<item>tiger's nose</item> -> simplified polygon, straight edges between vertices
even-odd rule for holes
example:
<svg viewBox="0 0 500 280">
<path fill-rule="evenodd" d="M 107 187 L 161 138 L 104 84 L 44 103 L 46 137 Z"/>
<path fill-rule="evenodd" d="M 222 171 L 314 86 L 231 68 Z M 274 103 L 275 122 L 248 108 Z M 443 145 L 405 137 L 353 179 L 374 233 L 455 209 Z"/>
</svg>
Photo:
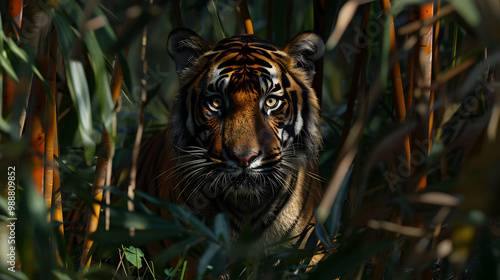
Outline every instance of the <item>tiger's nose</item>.
<svg viewBox="0 0 500 280">
<path fill-rule="evenodd" d="M 230 158 L 236 161 L 240 167 L 248 167 L 252 161 L 254 161 L 258 156 L 258 154 L 254 152 L 248 154 L 244 156 L 237 154 L 239 153 L 232 152 L 230 153 L 229 154 Z"/>
</svg>

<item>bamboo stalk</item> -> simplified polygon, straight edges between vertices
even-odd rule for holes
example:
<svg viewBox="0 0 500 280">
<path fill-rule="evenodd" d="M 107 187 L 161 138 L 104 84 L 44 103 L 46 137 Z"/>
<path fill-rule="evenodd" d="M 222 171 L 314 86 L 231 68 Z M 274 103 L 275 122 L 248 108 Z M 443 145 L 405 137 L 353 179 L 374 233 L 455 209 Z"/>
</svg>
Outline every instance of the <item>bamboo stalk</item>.
<svg viewBox="0 0 500 280">
<path fill-rule="evenodd" d="M 236 4 L 237 2 L 238 4 L 242 18 L 244 23 L 245 29 L 245 33 L 248 34 L 254 34 L 253 26 L 252 23 L 248 9 L 247 3 L 246 0 L 235 0 Z"/>
<path fill-rule="evenodd" d="M 400 66 L 399 61 L 397 57 L 396 37 L 393 17 L 389 14 L 390 26 L 390 57 L 392 58 L 396 56 L 395 61 L 393 67 L 391 71 L 391 78 L 392 82 L 394 103 L 396 114 L 396 121 L 400 123 L 405 121 L 406 117 L 406 107 L 404 94 L 402 82 Z M 411 166 L 411 159 L 410 142 L 409 137 L 406 137 L 404 143 L 405 157 L 407 162 L 407 166 Z M 388 12 L 391 6 L 390 0 L 380 0 L 381 6 L 385 12 Z"/>
<path fill-rule="evenodd" d="M 23 0 L 9 0 L 8 9 L 9 7 L 9 13 L 13 19 L 18 28 L 20 28 L 22 23 L 23 2 Z M 17 28 L 13 28 L 14 32 L 17 38 L 18 40 L 19 38 L 19 34 Z M 11 37 L 11 36 L 10 32 L 6 32 L 7 36 Z"/>
<path fill-rule="evenodd" d="M 427 142 L 428 146 L 427 151 L 419 151 L 424 152 L 427 157 L 432 146 L 430 134 L 432 129 L 433 121 L 432 108 L 434 101 L 433 91 L 431 91 L 432 72 L 432 68 L 433 30 L 433 26 L 429 26 L 419 38 L 418 49 L 419 50 L 418 54 L 419 75 L 420 79 L 418 81 L 419 95 L 415 97 L 419 99 L 418 104 L 426 104 L 428 109 L 424 114 L 419 116 L 419 125 L 414 136 L 412 134 L 412 150 L 422 149 L 416 145 L 416 141 Z M 427 3 L 421 5 L 419 8 L 419 15 L 421 20 L 426 20 L 433 17 L 433 3 Z M 427 184 L 427 177 L 425 173 L 420 179 L 417 188 L 418 191 L 425 189 Z M 423 166 L 413 166 L 414 172 L 415 175 L 419 174 Z"/>
<path fill-rule="evenodd" d="M 180 4 L 181 5 L 179 0 L 173 0 L 172 3 L 172 12 L 174 20 L 175 27 L 178 28 L 183 27 L 183 23 L 182 16 L 180 8 Z"/>
<path fill-rule="evenodd" d="M 55 172 L 55 162 L 54 155 L 57 154 L 56 149 L 58 148 L 57 139 L 57 123 L 56 100 L 56 88 L 57 66 L 57 46 L 58 40 L 57 35 L 57 31 L 53 22 L 52 21 L 50 31 L 49 40 L 50 44 L 49 49 L 48 71 L 46 79 L 50 88 L 50 98 L 47 102 L 46 119 L 46 131 L 44 173 L 44 195 L 47 206 L 51 209 L 49 221 L 54 221 L 56 217 L 61 224 L 58 229 L 62 236 L 64 232 L 62 224 L 63 220 L 62 215 L 62 208 L 59 195 L 59 203 L 53 203 L 53 199 L 57 196 L 56 192 L 60 193 L 60 180 L 55 178 L 56 173 L 59 175 L 59 172 Z M 57 261 L 61 262 L 60 254 L 57 247 L 57 243 L 54 242 L 54 250 L 57 257 Z M 56 181 L 59 185 L 55 186 Z"/>
<path fill-rule="evenodd" d="M 391 77 L 393 85 L 394 96 L 394 100 L 396 112 L 396 120 L 399 122 L 403 122 L 406 117 L 406 111 L 402 81 L 399 61 L 396 57 L 393 68 L 391 72 Z M 392 15 L 389 16 L 390 24 L 390 41 L 391 39 L 390 48 L 390 57 L 394 57 L 397 50 L 396 47 L 396 38 L 394 25 L 394 21 Z M 380 4 L 385 12 L 388 12 L 391 6 L 390 0 L 380 0 Z"/>
<path fill-rule="evenodd" d="M 30 97 L 29 106 L 27 114 L 25 131 L 27 132 L 27 137 L 29 137 L 32 149 L 29 155 L 29 160 L 31 164 L 31 174 L 34 185 L 40 195 L 44 195 L 44 186 L 43 182 L 44 178 L 44 164 L 45 144 L 44 113 L 46 109 L 46 94 L 38 77 L 33 78 L 32 90 Z M 48 52 L 42 59 L 39 64 L 40 72 L 46 78 L 48 66 Z"/>
<path fill-rule="evenodd" d="M 57 44 L 57 32 L 54 25 L 52 24 L 49 38 L 50 42 L 48 67 L 47 80 L 51 91 L 50 98 L 47 103 L 46 118 L 45 117 L 46 129 L 45 154 L 44 173 L 44 195 L 47 206 L 52 207 L 54 168 L 53 170 L 54 154 L 54 132 L 57 128 L 57 119 L 55 116 L 55 102 L 56 86 Z"/>
<path fill-rule="evenodd" d="M 98 157 L 96 165 L 92 190 L 92 196 L 95 201 L 92 206 L 92 210 L 89 214 L 83 246 L 83 250 L 80 264 L 82 268 L 83 267 L 88 268 L 90 265 L 92 255 L 88 256 L 91 246 L 92 248 L 93 241 L 88 238 L 90 234 L 97 230 L 98 222 L 101 210 L 100 202 L 102 201 L 103 191 L 101 187 L 105 185 L 105 181 L 108 161 L 111 138 L 106 129 L 104 129 L 100 141 L 101 147 L 105 149 L 106 157 Z"/>
</svg>

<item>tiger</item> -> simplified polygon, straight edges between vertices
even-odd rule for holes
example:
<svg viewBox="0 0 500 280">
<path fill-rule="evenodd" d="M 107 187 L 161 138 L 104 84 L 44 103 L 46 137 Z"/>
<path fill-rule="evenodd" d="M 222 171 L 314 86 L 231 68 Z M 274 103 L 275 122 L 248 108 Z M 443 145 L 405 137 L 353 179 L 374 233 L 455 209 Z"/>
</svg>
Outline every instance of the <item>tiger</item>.
<svg viewBox="0 0 500 280">
<path fill-rule="evenodd" d="M 317 179 L 318 155 L 322 145 L 319 103 L 312 85 L 315 72 L 315 62 L 322 57 L 325 49 L 322 39 L 313 32 L 300 33 L 282 48 L 254 35 L 239 35 L 223 39 L 210 46 L 196 33 L 190 29 L 180 28 L 171 32 L 167 41 L 167 50 L 175 65 L 180 87 L 173 99 L 168 122 L 165 128 L 142 145 L 139 162 L 137 186 L 150 195 L 182 206 L 190 210 L 209 226 L 213 225 L 215 216 L 219 213 L 224 213 L 229 221 L 231 241 L 237 240 L 245 226 L 249 227 L 259 244 L 272 244 L 281 240 L 289 240 L 285 246 L 303 248 L 315 225 L 314 210 L 322 197 L 321 182 Z M 164 218 L 168 218 L 168 213 L 158 210 Z"/>
</svg>

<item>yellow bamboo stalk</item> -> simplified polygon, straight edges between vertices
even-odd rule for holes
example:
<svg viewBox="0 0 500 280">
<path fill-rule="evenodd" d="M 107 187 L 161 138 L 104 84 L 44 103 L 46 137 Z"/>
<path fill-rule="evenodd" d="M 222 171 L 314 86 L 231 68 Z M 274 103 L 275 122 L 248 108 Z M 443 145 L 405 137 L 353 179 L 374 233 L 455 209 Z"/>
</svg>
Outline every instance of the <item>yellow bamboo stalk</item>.
<svg viewBox="0 0 500 280">
<path fill-rule="evenodd" d="M 424 141 L 428 143 L 427 151 L 419 151 L 424 152 L 428 155 L 431 149 L 432 141 L 430 133 L 433 125 L 433 119 L 432 108 L 434 101 L 434 95 L 432 90 L 431 92 L 432 72 L 433 29 L 433 26 L 429 26 L 420 36 L 418 46 L 418 53 L 421 78 L 418 83 L 420 93 L 418 97 L 423 102 L 428 102 L 428 113 L 421 115 L 420 126 L 427 127 L 427 129 L 419 129 L 414 133 L 416 134 L 412 141 L 412 150 L 422 149 L 416 146 L 416 141 Z M 433 17 L 433 3 L 427 3 L 421 5 L 419 8 L 420 20 L 426 20 Z M 422 190 L 426 188 L 427 182 L 427 176 L 423 174 L 418 184 L 417 190 Z M 422 166 L 413 166 L 414 174 L 419 174 Z"/>
<path fill-rule="evenodd" d="M 406 117 L 406 107 L 404 94 L 399 61 L 396 57 L 393 67 L 391 71 L 391 77 L 393 89 L 394 103 L 396 114 L 396 121 L 401 122 L 405 121 Z M 396 39 L 396 35 L 394 25 L 394 21 L 392 15 L 389 15 L 390 25 L 389 31 L 390 33 L 390 57 L 393 58 L 397 51 Z M 409 137 L 407 137 L 404 143 L 405 155 L 407 162 L 407 166 L 411 166 L 411 154 L 409 142 Z M 388 12 L 391 6 L 390 0 L 380 0 L 381 8 L 386 12 Z"/>
<path fill-rule="evenodd" d="M 61 225 L 57 228 L 63 235 L 62 216 L 62 207 L 60 203 L 53 204 L 53 198 L 56 197 L 56 191 L 60 193 L 60 185 L 54 187 L 54 183 L 57 182 L 60 184 L 59 178 L 55 179 L 55 162 L 54 155 L 59 153 L 54 150 L 57 148 L 57 124 L 56 101 L 56 87 L 57 65 L 57 31 L 54 24 L 52 22 L 49 37 L 50 42 L 49 51 L 47 76 L 45 77 L 50 87 L 50 96 L 47 102 L 45 125 L 46 134 L 45 149 L 44 174 L 44 197 L 47 205 L 51 210 L 49 221 L 54 221 L 54 218 L 58 218 Z M 61 263 L 60 255 L 57 249 L 57 243 L 54 242 L 54 248 L 57 257 L 57 261 Z"/>
<path fill-rule="evenodd" d="M 44 112 L 46 109 L 46 94 L 38 77 L 33 78 L 32 93 L 30 96 L 30 102 L 26 120 L 26 128 L 27 134 L 30 139 L 32 149 L 29 155 L 29 159 L 31 164 L 31 175 L 36 189 L 40 195 L 44 195 L 44 186 L 43 182 L 44 178 L 44 168 L 45 140 L 46 136 L 44 126 Z M 46 77 L 48 67 L 48 52 L 42 59 L 39 64 L 40 71 L 43 76 Z"/>
<path fill-rule="evenodd" d="M 254 32 L 253 27 L 248 8 L 246 0 L 235 0 L 236 4 L 237 2 L 238 4 L 242 18 L 244 22 L 245 30 L 246 34 L 254 34 Z"/>
<path fill-rule="evenodd" d="M 57 119 L 55 115 L 56 101 L 55 97 L 56 91 L 56 69 L 57 61 L 56 63 L 57 47 L 57 32 L 54 25 L 52 25 L 50 33 L 50 40 L 48 73 L 46 78 L 51 91 L 50 98 L 47 103 L 46 118 L 45 117 L 46 129 L 44 176 L 44 195 L 47 206 L 52 207 L 54 168 L 53 170 L 54 155 L 54 132 L 57 128 Z"/>
</svg>

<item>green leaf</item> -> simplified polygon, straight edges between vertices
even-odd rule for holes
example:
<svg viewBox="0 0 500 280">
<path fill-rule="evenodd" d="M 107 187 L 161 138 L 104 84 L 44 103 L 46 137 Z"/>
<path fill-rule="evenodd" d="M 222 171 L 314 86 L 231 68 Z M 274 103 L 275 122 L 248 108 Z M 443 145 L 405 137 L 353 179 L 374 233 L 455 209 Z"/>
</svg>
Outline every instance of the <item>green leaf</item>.
<svg viewBox="0 0 500 280">
<path fill-rule="evenodd" d="M 0 64 L 3 70 L 7 71 L 6 72 L 14 81 L 18 82 L 18 78 L 16 73 L 12 66 L 12 65 L 7 56 L 7 52 L 4 50 L 2 50 L 2 52 L 0 55 Z"/>
<path fill-rule="evenodd" d="M 68 0 L 70 1 L 62 1 L 63 3 L 61 10 L 64 10 L 68 15 L 69 19 L 71 19 L 74 23 L 78 24 L 82 21 L 83 15 L 83 10 L 82 8 L 77 1 L 73 0 Z"/>
<path fill-rule="evenodd" d="M 36 263 L 36 266 L 27 265 L 22 267 L 22 271 L 31 279 L 56 279 L 54 272 L 57 268 L 57 262 L 53 261 L 56 257 L 51 243 L 57 238 L 53 235 L 52 226 L 47 220 L 48 210 L 44 198 L 37 191 L 31 180 L 27 170 L 16 172 L 20 179 L 19 186 L 23 186 L 23 190 L 18 192 L 18 204 L 16 204 L 17 219 L 23 223 L 16 223 L 16 249 L 19 254 L 19 262 L 26 264 Z M 35 256 L 44 256 L 42 259 Z"/>
<path fill-rule="evenodd" d="M 210 238 L 213 242 L 218 242 L 218 239 L 216 235 L 201 221 L 193 214 L 180 206 L 169 203 L 165 201 L 149 195 L 143 192 L 139 191 L 134 191 L 143 198 L 157 205 L 162 207 L 171 214 L 174 219 L 180 219 L 186 222 L 192 226 L 200 232 Z"/>
<path fill-rule="evenodd" d="M 11 38 L 7 38 L 6 42 L 11 52 L 23 61 L 27 63 L 28 63 L 28 56 L 25 51 L 18 46 L 16 44 Z"/>
<path fill-rule="evenodd" d="M 166 264 L 173 258 L 178 255 L 182 254 L 188 250 L 190 248 L 197 245 L 198 244 L 204 240 L 199 236 L 195 236 L 193 237 L 189 237 L 181 241 L 176 242 L 171 246 L 170 246 L 159 254 L 154 257 L 158 260 L 157 263 L 161 266 L 162 266 Z"/>
<path fill-rule="evenodd" d="M 221 213 L 218 213 L 215 218 L 214 221 L 214 231 L 216 236 L 218 237 L 222 244 L 226 245 L 224 246 L 229 246 L 230 242 L 229 235 L 229 222 L 225 214 Z"/>
<path fill-rule="evenodd" d="M 457 11 L 470 25 L 474 26 L 478 26 L 481 20 L 480 14 L 478 10 L 474 0 L 450 0 L 450 1 L 457 10 Z"/>
<path fill-rule="evenodd" d="M 66 73 L 68 80 L 70 94 L 73 100 L 79 121 L 79 131 L 82 142 L 85 149 L 85 157 L 87 162 L 90 166 L 95 150 L 95 144 L 91 136 L 92 134 L 92 111 L 90 103 L 89 89 L 83 65 L 80 61 L 72 60 L 67 61 Z"/>
<path fill-rule="evenodd" d="M 167 237 L 178 235 L 186 233 L 186 230 L 177 226 L 173 221 L 156 216 L 137 212 L 128 212 L 130 211 L 114 208 L 109 209 L 112 219 L 110 219 L 110 225 L 115 228 L 127 229 L 132 227 L 138 230 L 151 230 L 153 229 L 164 230 L 164 236 Z"/>
<path fill-rule="evenodd" d="M 92 59 L 91 62 L 94 74 L 96 94 L 99 102 L 100 113 L 102 121 L 104 122 L 104 126 L 110 134 L 114 131 L 111 126 L 112 124 L 112 118 L 114 105 L 112 100 L 106 65 L 105 57 L 101 49 L 98 41 L 93 31 L 88 31 L 85 36 L 85 43 Z M 114 135 L 112 135 L 112 141 L 114 141 Z"/>
<path fill-rule="evenodd" d="M 331 239 L 337 234 L 340 222 L 343 207 L 346 196 L 348 192 L 349 187 L 349 183 L 353 169 L 353 165 L 351 165 L 344 178 L 338 193 L 332 206 L 330 213 L 325 222 L 326 228 Z"/>
<path fill-rule="evenodd" d="M 17 271 L 13 272 L 9 271 L 5 268 L 1 268 L 3 269 L 0 269 L 0 279 L 11 280 L 29 280 L 29 279 L 23 272 L 15 270 Z"/>
<path fill-rule="evenodd" d="M 208 248 L 202 256 L 201 256 L 199 260 L 198 271 L 197 279 L 201 280 L 203 275 L 207 269 L 207 268 L 217 254 L 217 252 L 222 249 L 221 248 L 218 244 L 214 243 L 211 243 Z"/>
<path fill-rule="evenodd" d="M 5 120 L 6 119 L 3 119 L 0 115 L 0 130 L 7 133 L 10 131 L 11 127 Z"/>
<path fill-rule="evenodd" d="M 142 267 L 142 259 L 140 258 L 144 257 L 144 253 L 141 250 L 141 249 L 130 246 L 129 248 L 125 248 L 125 256 L 128 261 L 133 265 L 139 269 Z"/>
<path fill-rule="evenodd" d="M 220 40 L 226 37 L 222 24 L 217 8 L 216 0 L 211 0 L 209 4 L 208 5 L 208 10 L 212 19 L 216 35 L 217 40 Z"/>
<path fill-rule="evenodd" d="M 169 229 L 153 229 L 135 230 L 134 237 L 131 237 L 129 231 L 121 228 L 119 229 L 111 229 L 107 231 L 99 229 L 89 237 L 92 239 L 97 241 L 104 246 L 113 248 L 122 244 L 141 246 L 155 242 L 167 239 L 171 236 L 170 235 L 178 234 L 179 231 L 175 232 L 175 228 Z M 170 230 L 174 232 L 166 232 Z"/>
<path fill-rule="evenodd" d="M 391 25 L 390 17 L 387 17 L 384 23 L 383 31 L 382 44 L 381 64 L 380 68 L 381 88 L 384 89 L 386 88 L 389 78 L 389 64 L 388 62 L 390 57 L 391 39 L 390 33 L 392 28 L 394 28 L 394 25 Z M 389 13 L 388 15 L 392 17 Z"/>
<path fill-rule="evenodd" d="M 326 248 L 331 248 L 332 246 L 332 240 L 329 235 L 326 231 L 325 226 L 324 228 L 323 224 L 318 222 L 314 227 L 314 232 L 318 238 Z"/>
<path fill-rule="evenodd" d="M 74 43 L 74 33 L 69 22 L 58 13 L 56 13 L 53 17 L 58 36 L 58 42 L 62 53 L 65 59 L 69 59 L 70 53 Z"/>
<path fill-rule="evenodd" d="M 53 273 L 56 277 L 57 279 L 66 280 L 72 280 L 72 278 L 67 274 L 60 271 L 54 270 Z"/>
</svg>

